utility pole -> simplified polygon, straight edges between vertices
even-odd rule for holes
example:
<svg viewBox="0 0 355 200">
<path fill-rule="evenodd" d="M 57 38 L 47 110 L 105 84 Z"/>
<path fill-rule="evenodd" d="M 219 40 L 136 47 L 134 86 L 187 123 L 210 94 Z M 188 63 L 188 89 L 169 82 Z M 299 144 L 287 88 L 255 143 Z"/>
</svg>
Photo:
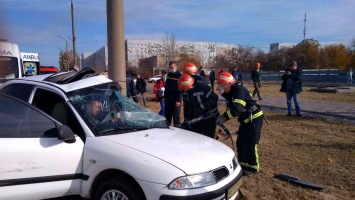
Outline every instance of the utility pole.
<svg viewBox="0 0 355 200">
<path fill-rule="evenodd" d="M 73 68 L 76 67 L 76 40 L 74 26 L 74 10 L 72 0 L 71 3 L 71 10 L 72 26 L 72 34 L 73 50 L 73 57 L 74 61 L 73 64 L 74 64 Z"/>
<path fill-rule="evenodd" d="M 304 30 L 303 31 L 304 39 L 305 41 L 306 29 L 306 14 L 305 12 L 304 23 Z"/>
<path fill-rule="evenodd" d="M 66 45 L 65 51 L 66 53 L 66 65 L 68 71 L 69 69 L 69 61 L 68 48 L 68 44 L 66 39 L 59 35 L 56 35 L 59 37 L 63 39 L 64 41 L 65 39 Z"/>
<path fill-rule="evenodd" d="M 123 0 L 106 0 L 107 12 L 107 25 L 108 59 L 108 74 L 109 78 L 116 82 L 121 86 L 122 90 L 122 94 L 127 95 L 126 80 L 126 70 L 125 53 L 124 30 L 124 17 Z"/>
</svg>

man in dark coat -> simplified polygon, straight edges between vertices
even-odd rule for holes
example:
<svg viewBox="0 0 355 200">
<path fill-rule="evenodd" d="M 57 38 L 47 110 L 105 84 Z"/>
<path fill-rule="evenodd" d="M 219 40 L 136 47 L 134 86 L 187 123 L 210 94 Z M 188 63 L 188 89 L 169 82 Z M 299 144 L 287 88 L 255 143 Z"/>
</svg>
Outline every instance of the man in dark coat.
<svg viewBox="0 0 355 200">
<path fill-rule="evenodd" d="M 286 93 L 288 112 L 287 116 L 291 116 L 292 110 L 292 98 L 293 100 L 295 105 L 296 115 L 300 117 L 302 116 L 301 114 L 301 110 L 299 100 L 299 93 L 302 92 L 302 70 L 299 69 L 297 65 L 296 61 L 292 61 L 290 68 L 287 69 L 281 78 L 283 81 L 281 91 L 285 91 Z"/>
</svg>

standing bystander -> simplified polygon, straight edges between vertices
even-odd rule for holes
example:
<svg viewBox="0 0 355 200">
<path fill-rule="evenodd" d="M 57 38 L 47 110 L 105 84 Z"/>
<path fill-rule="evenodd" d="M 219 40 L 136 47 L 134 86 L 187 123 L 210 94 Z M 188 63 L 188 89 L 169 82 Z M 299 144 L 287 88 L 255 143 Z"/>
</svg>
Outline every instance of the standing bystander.
<svg viewBox="0 0 355 200">
<path fill-rule="evenodd" d="M 211 71 L 209 75 L 210 84 L 211 84 L 212 91 L 214 91 L 214 83 L 216 79 L 216 77 L 215 72 L 213 67 L 211 67 Z"/>
<path fill-rule="evenodd" d="M 136 83 L 137 95 L 141 94 L 142 100 L 145 108 L 146 106 L 146 99 L 144 94 L 145 94 L 147 90 L 146 89 L 146 83 L 144 79 L 143 79 L 139 73 L 138 73 L 136 77 Z"/>
<path fill-rule="evenodd" d="M 292 99 L 293 99 L 297 116 L 301 117 L 302 116 L 300 112 L 301 112 L 299 100 L 299 93 L 302 92 L 302 72 L 298 67 L 296 61 L 292 61 L 290 68 L 287 69 L 281 78 L 283 81 L 282 85 L 286 88 L 281 90 L 281 91 L 285 91 L 286 93 L 288 112 L 287 116 L 291 116 L 292 110 Z"/>
<path fill-rule="evenodd" d="M 260 63 L 256 63 L 256 67 L 252 70 L 251 74 L 251 78 L 253 82 L 254 88 L 253 95 L 252 95 L 254 99 L 256 93 L 259 99 L 259 100 L 263 100 L 262 99 L 260 95 L 260 89 L 261 85 L 260 80 L 261 82 L 261 77 L 262 71 L 260 69 Z"/>
<path fill-rule="evenodd" d="M 348 81 L 347 80 L 348 85 L 352 85 L 353 81 L 353 72 L 351 68 L 347 73 Z"/>
<path fill-rule="evenodd" d="M 167 78 L 165 86 L 166 90 L 164 98 L 165 98 L 165 104 L 166 106 L 164 115 L 165 115 L 168 124 L 171 125 L 171 121 L 173 120 L 173 125 L 176 127 L 180 126 L 180 117 L 181 105 L 182 97 L 181 93 L 178 89 L 178 79 L 180 78 L 181 74 L 181 73 L 177 71 L 177 66 L 176 62 L 172 61 L 169 64 L 169 70 L 170 70 L 167 76 Z"/>
<path fill-rule="evenodd" d="M 165 87 L 167 76 L 167 74 L 164 70 L 162 73 L 162 77 L 158 80 L 155 83 L 153 87 L 153 91 L 156 95 L 155 102 L 159 102 L 161 107 L 160 112 L 159 110 L 159 115 L 160 115 L 164 116 L 165 110 L 165 103 L 164 99 L 165 93 Z"/>
<path fill-rule="evenodd" d="M 231 73 L 236 81 L 238 82 L 236 83 L 243 85 L 242 80 L 242 72 L 241 74 L 240 70 L 238 70 L 236 66 L 235 66 L 232 71 Z"/>
</svg>

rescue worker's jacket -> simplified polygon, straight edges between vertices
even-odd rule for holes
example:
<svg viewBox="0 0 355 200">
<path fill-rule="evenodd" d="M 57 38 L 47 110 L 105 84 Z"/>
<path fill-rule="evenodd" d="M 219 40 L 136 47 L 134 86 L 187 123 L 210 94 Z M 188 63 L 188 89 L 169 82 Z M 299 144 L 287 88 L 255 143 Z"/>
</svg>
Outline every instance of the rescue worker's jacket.
<svg viewBox="0 0 355 200">
<path fill-rule="evenodd" d="M 254 100 L 252 96 L 248 90 L 243 86 L 237 84 L 233 84 L 229 93 L 223 92 L 222 95 L 226 100 L 226 104 L 227 108 L 226 112 L 222 113 L 227 120 L 235 117 L 238 116 L 238 121 L 241 123 L 246 123 L 250 122 L 254 119 L 263 115 L 263 113 L 259 105 L 258 105 L 256 100 Z"/>
<path fill-rule="evenodd" d="M 207 114 L 215 115 L 218 114 L 218 109 L 217 104 L 218 100 L 218 96 L 213 92 L 211 87 L 203 82 L 196 80 L 194 86 L 190 90 L 183 92 L 184 114 L 184 119 L 186 120 L 190 120 L 201 116 Z"/>
</svg>

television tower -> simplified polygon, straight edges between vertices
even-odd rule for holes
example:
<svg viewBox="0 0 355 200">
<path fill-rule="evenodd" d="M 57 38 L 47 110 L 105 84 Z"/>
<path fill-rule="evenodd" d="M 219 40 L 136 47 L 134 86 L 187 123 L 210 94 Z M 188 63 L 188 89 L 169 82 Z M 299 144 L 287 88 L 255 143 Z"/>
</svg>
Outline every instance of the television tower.
<svg viewBox="0 0 355 200">
<path fill-rule="evenodd" d="M 304 23 L 304 30 L 303 31 L 304 39 L 305 41 L 306 29 L 306 14 L 305 12 Z"/>
</svg>

